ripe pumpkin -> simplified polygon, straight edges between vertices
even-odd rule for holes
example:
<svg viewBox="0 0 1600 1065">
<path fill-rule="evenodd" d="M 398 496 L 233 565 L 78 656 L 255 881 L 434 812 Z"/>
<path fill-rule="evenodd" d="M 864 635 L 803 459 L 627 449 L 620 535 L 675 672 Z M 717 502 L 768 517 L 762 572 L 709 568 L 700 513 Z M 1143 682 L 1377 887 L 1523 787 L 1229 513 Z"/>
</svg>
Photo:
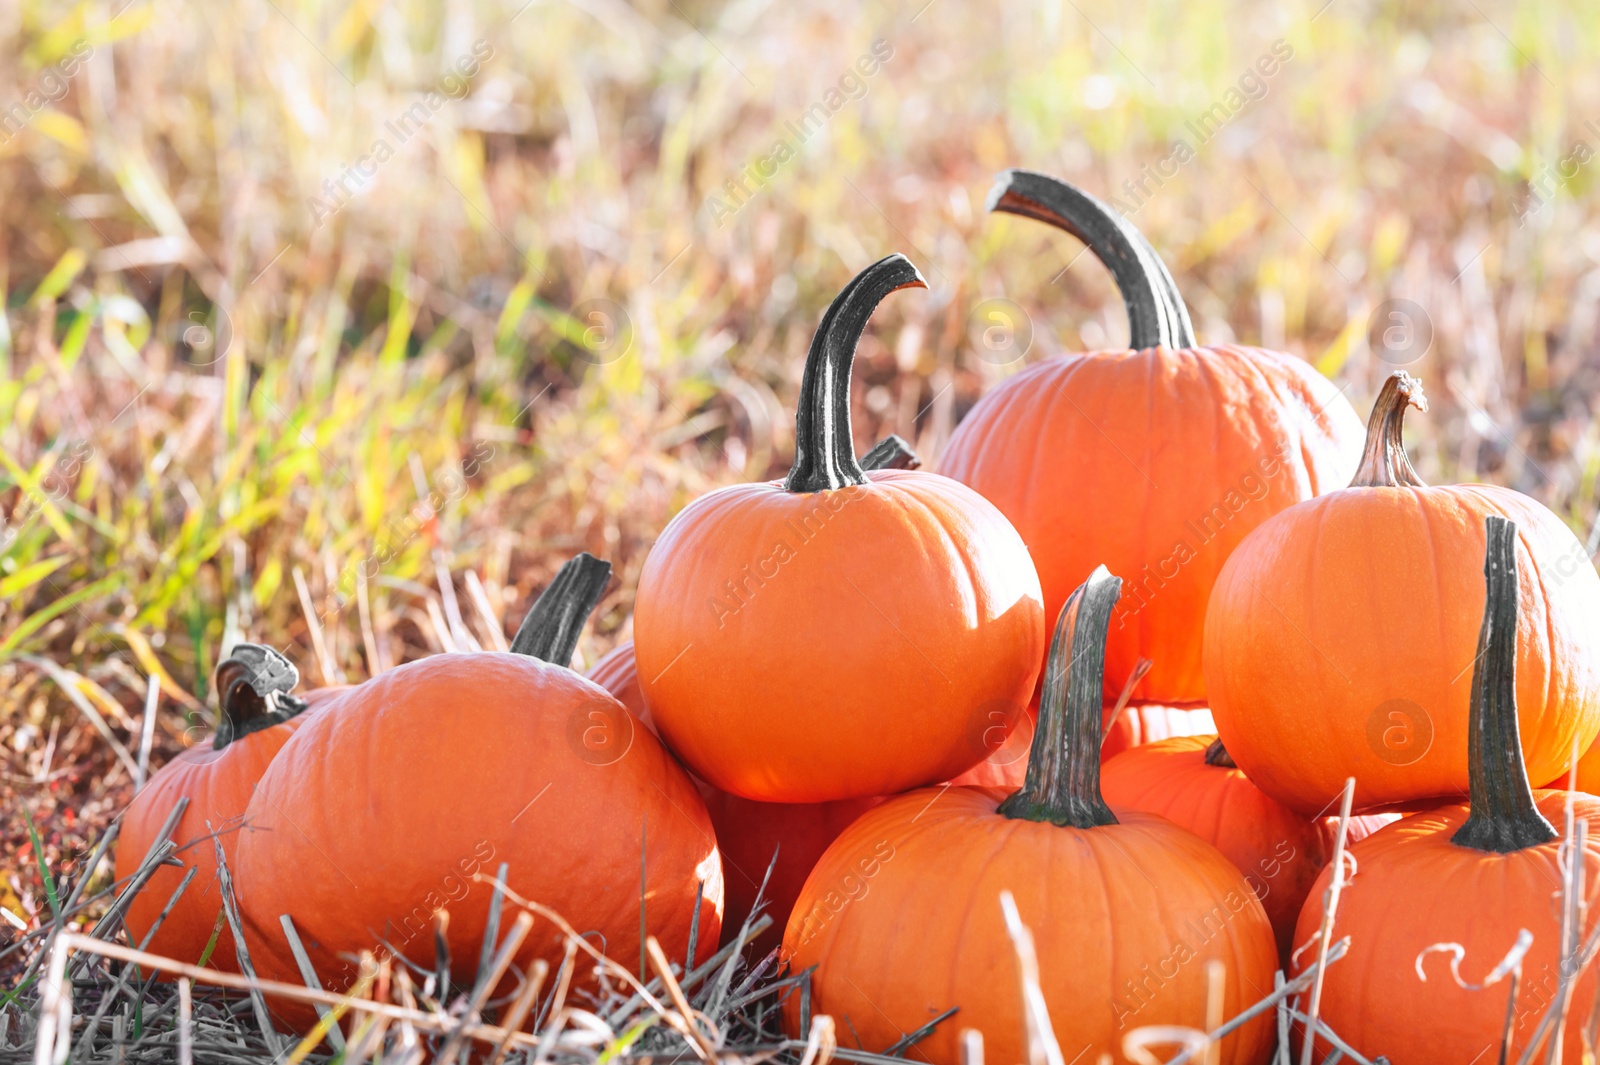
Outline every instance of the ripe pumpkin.
<svg viewBox="0 0 1600 1065">
<path fill-rule="evenodd" d="M 1589 794 L 1600 795 L 1600 737 L 1580 756 L 1576 781 L 1576 789 Z M 1566 774 L 1560 774 L 1546 786 L 1552 788 L 1566 788 L 1568 780 Z"/>
<path fill-rule="evenodd" d="M 1469 671 L 1476 642 L 1469 605 L 1481 598 L 1474 560 L 1484 554 L 1484 519 L 1493 514 L 1514 519 L 1519 527 L 1524 609 L 1518 662 L 1520 721 L 1530 777 L 1541 782 L 1556 778 L 1569 762 L 1574 739 L 1587 746 L 1600 732 L 1600 579 L 1590 567 L 1560 579 L 1555 567 L 1582 546 L 1556 515 L 1528 496 L 1493 485 L 1426 486 L 1411 468 L 1402 443 L 1402 420 L 1407 406 L 1427 409 L 1420 382 L 1402 371 L 1388 378 L 1373 409 L 1362 467 L 1350 487 L 1297 505 L 1266 521 L 1239 546 L 1216 584 L 1206 622 L 1206 669 L 1217 726 L 1233 758 L 1260 788 L 1304 814 L 1322 810 L 1354 775 L 1357 809 L 1465 793 L 1468 783 Z"/>
<path fill-rule="evenodd" d="M 778 947 L 795 898 L 819 856 L 846 826 L 881 799 L 872 797 L 821 803 L 768 803 L 745 799 L 720 790 L 691 774 L 712 818 L 723 866 L 725 887 L 723 942 L 738 935 L 755 904 L 765 878 L 763 914 L 771 916 L 773 925 L 751 942 L 758 956 Z M 657 731 L 639 682 L 632 640 L 621 643 L 592 666 L 586 675 L 614 695 L 647 729 Z M 920 468 L 921 460 L 903 439 L 891 433 L 860 458 L 863 470 Z M 607 743 L 607 723 L 597 721 L 593 742 Z"/>
<path fill-rule="evenodd" d="M 891 291 L 926 285 L 904 256 L 892 255 L 867 268 L 842 291 L 825 314 L 808 354 L 797 415 L 795 464 L 783 482 L 729 486 L 696 500 L 672 520 L 645 561 L 633 626 L 642 687 L 663 739 L 697 774 L 721 790 L 759 801 L 818 802 L 875 796 L 949 779 L 985 757 L 981 736 L 988 706 L 1025 706 L 1042 656 L 1044 625 L 1038 582 L 1025 545 L 999 511 L 963 484 L 918 470 L 863 472 L 851 444 L 849 384 L 855 346 L 871 310 Z"/>
<path fill-rule="evenodd" d="M 202 958 L 220 919 L 222 906 L 212 834 L 216 835 L 231 866 L 237 849 L 239 824 L 253 790 L 275 756 L 305 719 L 309 700 L 290 694 L 300 679 L 294 665 L 271 647 L 241 642 L 217 667 L 215 684 L 219 701 L 218 728 L 211 738 L 177 756 L 152 777 L 124 814 L 116 853 L 115 878 L 124 884 L 136 873 L 176 803 L 186 796 L 190 801 L 170 837 L 179 847 L 174 855 L 183 866 L 160 866 L 126 908 L 125 922 L 134 946 L 142 943 L 190 867 L 198 871 L 145 949 L 193 965 Z M 207 964 L 223 971 L 238 972 L 234 938 L 225 921 Z"/>
<path fill-rule="evenodd" d="M 1355 412 L 1328 381 L 1296 356 L 1236 344 L 1196 348 L 1187 311 L 1160 259 L 1131 224 L 1094 197 L 1045 174 L 1009 169 L 998 176 L 988 209 L 1034 218 L 1074 233 L 1112 272 L 1128 307 L 1130 348 L 1049 358 L 1022 369 L 986 394 L 960 423 L 938 465 L 938 471 L 977 489 L 1007 516 L 1026 542 L 1039 572 L 1047 617 L 1056 615 L 1069 592 L 1102 562 L 1127 578 L 1108 647 L 1107 695 L 1114 698 L 1142 656 L 1155 662 L 1142 690 L 1145 700 L 1163 704 L 1206 704 L 1207 689 L 1201 666 L 1201 633 L 1208 597 L 1223 563 L 1248 532 L 1285 507 L 1347 482 L 1359 458 L 1360 424 Z"/>
<path fill-rule="evenodd" d="M 1271 991 L 1276 958 L 1272 927 L 1244 878 L 1218 850 L 1160 817 L 1105 805 L 1099 786 L 1102 671 L 1107 628 L 1121 583 L 1100 567 L 1069 599 L 1056 626 L 1026 787 L 1016 792 L 966 786 L 924 790 L 893 798 L 859 818 L 829 848 L 808 880 L 786 929 L 784 948 L 794 972 L 817 966 L 811 978 L 813 1011 L 831 1015 L 869 1051 L 883 1051 L 948 1008 L 960 1007 L 959 1017 L 916 1045 L 919 1058 L 953 1065 L 959 1057 L 957 1028 L 977 1028 L 984 1036 L 986 1059 L 1002 1062 L 1028 1061 L 1015 955 L 1002 918 L 1000 892 L 1009 891 L 1035 940 L 1044 996 L 1063 1055 L 1090 1062 L 1103 1052 L 1122 1062 L 1121 1039 L 1134 1028 L 1155 1023 L 1205 1027 L 1208 961 L 1224 963 L 1224 1009 L 1229 1017 Z M 1262 1062 L 1273 1039 L 1270 1018 L 1263 1015 L 1222 1040 L 1215 1060 L 1225 1064 Z M 792 996 L 786 1008 L 789 1030 L 796 1031 L 798 1007 Z"/>
<path fill-rule="evenodd" d="M 1537 1023 L 1556 996 L 1562 954 L 1561 891 L 1572 850 L 1554 826 L 1563 823 L 1569 792 L 1531 790 L 1522 752 L 1527 732 L 1519 727 L 1523 657 L 1518 653 L 1544 608 L 1519 572 L 1518 524 L 1490 514 L 1484 571 L 1487 594 L 1471 683 L 1469 736 L 1470 800 L 1407 817 L 1350 848 L 1358 871 L 1342 889 L 1332 929 L 1334 939 L 1350 936 L 1349 954 L 1326 970 L 1320 1015 L 1344 1040 L 1369 1058 L 1381 1053 L 1394 1065 L 1519 1059 Z M 1524 931 L 1532 932 L 1532 943 L 1523 961 L 1509 1058 L 1498 1058 L 1511 981 L 1484 990 L 1466 991 L 1452 980 L 1448 958 L 1423 953 L 1434 944 L 1455 943 L 1463 948 L 1459 969 L 1465 981 L 1482 982 Z M 1596 969 L 1590 964 L 1579 973 L 1565 1030 L 1561 1060 L 1583 1061 L 1582 1035 L 1596 991 Z M 1318 879 L 1300 919 L 1295 939 L 1302 945 L 1314 940 L 1323 919 L 1331 868 Z M 1590 831 L 1581 854 L 1583 882 L 1592 886 L 1600 875 L 1600 835 Z M 1574 819 L 1600 825 L 1600 798 L 1573 794 Z M 1301 970 L 1315 962 L 1315 949 L 1300 952 Z"/>
<path fill-rule="evenodd" d="M 346 959 L 364 949 L 388 948 L 429 969 L 436 965 L 432 918 L 437 909 L 449 910 L 446 940 L 454 980 L 470 983 L 478 963 L 493 889 L 472 878 L 508 863 L 508 887 L 557 911 L 578 929 L 594 933 L 615 959 L 639 957 L 642 916 L 670 956 L 683 957 L 701 884 L 700 937 L 709 944 L 719 936 L 723 893 L 720 863 L 708 814 L 687 775 L 647 729 L 635 728 L 625 749 L 596 752 L 582 741 L 595 715 L 626 718 L 628 712 L 603 689 L 566 668 L 580 631 L 608 579 L 610 565 L 579 554 L 539 599 L 507 653 L 444 654 L 399 666 L 337 696 L 296 733 L 265 774 L 248 808 L 238 862 L 241 909 L 257 934 L 279 946 L 262 964 L 263 975 L 299 980 L 278 928 L 279 914 L 290 913 L 325 988 L 343 989 L 353 975 Z M 562 957 L 560 930 L 541 920 L 515 960 L 520 967 L 542 957 L 556 967 Z"/>
<path fill-rule="evenodd" d="M 1338 817 L 1306 818 L 1266 795 L 1237 767 L 1215 735 L 1177 736 L 1137 747 L 1105 762 L 1101 784 L 1108 803 L 1159 815 L 1211 843 L 1241 871 L 1259 899 L 1275 931 L 1281 961 L 1287 962 L 1297 921 L 1312 884 L 1333 855 Z M 1346 833 L 1349 841 L 1359 840 L 1400 818 L 1397 813 L 1353 818 Z"/>
</svg>

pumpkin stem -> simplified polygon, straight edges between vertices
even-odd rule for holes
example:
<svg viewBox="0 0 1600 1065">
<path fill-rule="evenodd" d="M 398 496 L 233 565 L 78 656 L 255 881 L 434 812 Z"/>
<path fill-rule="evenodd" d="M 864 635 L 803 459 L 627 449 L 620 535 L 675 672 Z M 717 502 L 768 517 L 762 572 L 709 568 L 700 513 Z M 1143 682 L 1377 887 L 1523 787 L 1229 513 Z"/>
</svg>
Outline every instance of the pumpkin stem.
<svg viewBox="0 0 1600 1065">
<path fill-rule="evenodd" d="M 555 577 L 529 610 L 510 645 L 510 652 L 533 657 L 552 664 L 566 666 L 570 664 L 583 627 L 601 596 L 610 577 L 611 564 L 582 551 L 562 566 Z"/>
<path fill-rule="evenodd" d="M 1238 768 L 1236 763 L 1221 741 L 1220 737 L 1210 744 L 1204 753 L 1204 761 L 1205 765 L 1234 769 Z"/>
<path fill-rule="evenodd" d="M 904 288 L 927 288 L 925 281 L 907 258 L 896 252 L 864 269 L 838 294 L 825 313 L 812 342 L 805 367 L 796 416 L 796 457 L 783 487 L 790 492 L 814 492 L 867 483 L 865 474 L 855 458 L 849 403 L 851 373 L 857 343 L 873 310 L 887 295 Z"/>
<path fill-rule="evenodd" d="M 922 461 L 905 440 L 895 434 L 889 434 L 861 457 L 860 464 L 864 471 L 883 470 L 913 470 L 922 467 Z"/>
<path fill-rule="evenodd" d="M 246 735 L 283 723 L 305 710 L 309 703 L 290 693 L 299 681 L 298 670 L 286 657 L 271 647 L 250 643 L 239 643 L 233 647 L 228 657 L 218 664 L 215 675 L 221 713 L 212 744 L 214 750 L 220 750 Z"/>
<path fill-rule="evenodd" d="M 1426 486 L 1410 464 L 1403 442 L 1403 425 L 1405 410 L 1410 406 L 1427 413 L 1429 406 L 1420 381 L 1402 370 L 1394 373 L 1386 380 L 1369 417 L 1363 458 L 1349 487 L 1369 487 Z"/>
<path fill-rule="evenodd" d="M 1516 635 L 1518 616 L 1518 565 L 1515 551 L 1517 530 L 1515 523 L 1498 515 L 1487 517 L 1488 545 L 1485 564 L 1487 595 L 1471 689 L 1469 739 L 1470 815 L 1452 839 L 1452 843 L 1486 852 L 1508 853 L 1556 840 L 1560 834 L 1535 806 L 1522 752 L 1516 702 Z"/>
<path fill-rule="evenodd" d="M 989 195 L 986 209 L 1033 218 L 1067 231 L 1085 243 L 1095 256 L 1110 270 L 1123 297 L 1129 320 L 1131 349 L 1163 347 L 1171 349 L 1194 347 L 1193 328 L 1185 305 L 1167 268 L 1143 235 L 1127 219 L 1095 197 L 1059 179 L 1033 171 L 1012 169 L 1000 172 Z"/>
<path fill-rule="evenodd" d="M 1101 565 L 1071 594 L 1058 619 L 1047 663 L 1037 730 L 1033 741 L 1024 786 L 1003 801 L 997 810 L 1006 817 L 1046 822 L 1084 829 L 1117 823 L 1100 790 L 1100 759 L 1105 648 L 1111 614 L 1120 596 L 1122 581 Z"/>
</svg>

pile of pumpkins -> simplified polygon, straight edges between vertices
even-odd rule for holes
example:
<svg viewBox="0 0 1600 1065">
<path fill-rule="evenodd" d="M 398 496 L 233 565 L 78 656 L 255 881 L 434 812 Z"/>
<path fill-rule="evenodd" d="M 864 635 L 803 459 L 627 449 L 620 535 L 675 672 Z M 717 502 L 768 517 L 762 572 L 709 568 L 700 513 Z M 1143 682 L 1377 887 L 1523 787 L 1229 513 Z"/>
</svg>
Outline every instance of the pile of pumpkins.
<svg viewBox="0 0 1600 1065">
<path fill-rule="evenodd" d="M 633 637 L 583 676 L 568 668 L 580 630 L 610 577 L 607 564 L 580 554 L 540 597 L 507 653 L 443 654 L 391 669 L 360 685 L 293 695 L 294 669 L 273 651 L 243 644 L 218 671 L 221 728 L 154 778 L 126 815 L 117 873 L 130 876 L 181 796 L 190 799 L 173 835 L 196 882 L 170 907 L 181 869 L 159 869 L 126 914 L 133 941 L 181 959 L 230 967 L 245 952 L 259 976 L 345 989 L 360 951 L 386 950 L 468 985 L 486 952 L 494 879 L 555 912 L 625 965 L 653 934 L 673 960 L 742 926 L 761 889 L 782 963 L 810 974 L 809 1013 L 832 1015 L 865 1050 L 881 1052 L 956 1007 L 915 1049 L 923 1060 L 955 1063 L 961 1029 L 980 1030 L 991 1062 L 1030 1059 L 1016 956 L 999 899 L 1008 891 L 1036 946 L 1043 1001 L 1066 1059 L 1124 1061 L 1127 1033 L 1150 1025 L 1206 1028 L 1221 962 L 1221 1015 L 1232 1017 L 1317 960 L 1341 792 L 1355 778 L 1349 869 L 1330 936 L 1350 943 L 1321 979 L 1320 1020 L 1360 1053 L 1400 1063 L 1474 1060 L 1502 1040 L 1507 983 L 1470 991 L 1529 930 L 1512 1040 L 1520 1048 L 1536 1029 L 1535 994 L 1562 959 L 1557 826 L 1600 814 L 1600 800 L 1555 790 L 1600 731 L 1600 581 L 1565 524 L 1535 500 L 1493 485 L 1424 486 L 1401 442 L 1404 411 L 1427 407 L 1417 380 L 1402 372 L 1385 382 L 1365 430 L 1341 391 L 1296 357 L 1251 347 L 1197 347 L 1174 280 L 1141 233 L 1095 198 L 1041 173 L 1005 171 L 989 205 L 1073 232 L 1112 270 L 1129 310 L 1130 348 L 1040 360 L 992 389 L 965 418 L 933 473 L 894 438 L 856 459 L 848 400 L 855 346 L 873 309 L 892 291 L 925 286 L 913 264 L 894 254 L 866 268 L 830 304 L 811 343 L 798 402 L 793 468 L 782 482 L 732 485 L 693 501 L 652 546 L 637 589 Z M 1210 1062 L 1265 1063 L 1279 1035 L 1268 1010 L 1223 1037 Z M 516 961 L 562 960 L 562 928 L 543 921 Z M 230 871 L 243 945 L 221 914 L 218 857 Z M 1459 975 L 1421 955 L 1436 943 L 1459 944 Z M 1600 843 L 1591 832 L 1581 854 L 1591 884 L 1600 873 Z M 802 996 L 790 996 L 786 1023 L 803 1037 Z M 1577 1061 L 1580 1023 L 1569 1023 L 1565 1053 Z M 279 1005 L 281 1019 L 302 1028 L 313 1018 Z M 1574 1001 L 1595 998 L 1589 969 Z"/>
</svg>

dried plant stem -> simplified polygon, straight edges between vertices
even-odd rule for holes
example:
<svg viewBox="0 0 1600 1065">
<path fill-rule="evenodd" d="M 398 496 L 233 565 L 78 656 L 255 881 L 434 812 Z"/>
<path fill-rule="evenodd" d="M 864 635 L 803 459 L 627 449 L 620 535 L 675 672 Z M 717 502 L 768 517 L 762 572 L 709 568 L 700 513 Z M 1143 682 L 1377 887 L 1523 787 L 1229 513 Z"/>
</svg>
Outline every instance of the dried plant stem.
<svg viewBox="0 0 1600 1065">
<path fill-rule="evenodd" d="M 467 569 L 465 575 L 469 596 L 479 617 L 483 634 L 489 639 L 492 649 L 504 652 L 509 651 L 509 643 L 504 633 L 502 625 L 494 611 L 485 588 L 475 570 Z"/>
<path fill-rule="evenodd" d="M 1307 1014 L 1308 1018 L 1307 1031 L 1301 1055 L 1301 1065 L 1311 1065 L 1318 1033 L 1317 1019 L 1319 1015 L 1327 961 L 1338 902 L 1345 880 L 1345 867 L 1344 860 L 1356 778 L 1350 777 L 1346 781 L 1342 797 L 1334 851 L 1330 865 L 1331 879 L 1318 936 L 1318 955 Z"/>
<path fill-rule="evenodd" d="M 538 997 L 548 973 L 548 962 L 541 959 L 535 961 L 520 991 L 502 1020 L 508 1034 L 497 1045 L 488 1065 L 501 1065 L 511 1045 L 509 1033 L 519 1030 L 529 1014 Z"/>
<path fill-rule="evenodd" d="M 1102 735 L 1108 734 L 1129 703 L 1136 687 L 1153 666 L 1153 660 L 1146 658 L 1139 658 L 1119 694 L 1118 698 L 1110 712 L 1105 716 L 1102 728 Z"/>
<path fill-rule="evenodd" d="M 468 1000 L 465 1020 L 474 1021 L 478 1019 L 485 1004 L 494 988 L 505 975 L 515 954 L 521 947 L 534 923 L 532 915 L 525 912 L 519 914 L 503 943 L 495 954 L 488 973 L 479 983 Z M 440 1065 L 453 1065 L 466 1039 L 464 1029 L 458 1028 L 447 1040 L 439 1052 L 437 1059 Z"/>
<path fill-rule="evenodd" d="M 192 1008 L 192 982 L 186 978 L 181 978 L 178 982 L 179 999 L 178 1016 L 178 1058 L 180 1065 L 192 1065 L 193 1059 Z"/>
<path fill-rule="evenodd" d="M 673 976 L 670 964 L 655 936 L 648 936 L 646 943 L 646 948 L 651 965 L 656 971 L 677 1011 L 677 1017 L 681 1019 L 681 1025 L 675 1021 L 672 1014 L 667 1015 L 668 1023 L 681 1030 L 703 1061 L 716 1061 L 717 1049 L 701 1030 L 681 987 Z"/>
<path fill-rule="evenodd" d="M 302 609 L 308 633 L 325 684 L 343 683 L 343 678 L 329 652 L 320 617 L 317 613 L 302 568 L 297 565 L 292 569 L 292 577 Z"/>
<path fill-rule="evenodd" d="M 323 990 L 313 965 L 305 949 L 290 915 L 286 913 L 280 916 L 280 924 L 293 957 L 307 987 L 319 991 Z M 336 1051 L 344 1049 L 343 1034 L 337 1025 L 331 1025 L 327 1031 L 328 1042 Z M 330 1016 L 330 1008 L 317 1002 L 314 1006 L 320 1020 L 324 1020 Z"/>
<path fill-rule="evenodd" d="M 1040 981 L 1037 956 L 1031 931 L 1023 924 L 1011 891 L 1001 891 L 1000 902 L 1007 930 L 1018 958 L 1021 994 L 1024 1006 L 1024 1020 L 1030 1065 L 1066 1065 L 1051 1024 Z"/>
<path fill-rule="evenodd" d="M 154 738 L 156 712 L 159 704 L 160 684 L 158 676 L 151 672 L 148 677 L 142 717 L 135 786 L 135 793 L 142 790 L 148 771 L 148 766 Z"/>
<path fill-rule="evenodd" d="M 321 1003 L 408 1023 L 420 1029 L 445 1035 L 456 1026 L 448 1017 L 418 1009 L 309 989 L 298 985 L 206 969 L 121 945 L 94 939 L 77 933 L 63 932 L 57 938 L 52 950 L 52 965 L 60 964 L 64 968 L 67 955 L 74 951 L 81 951 L 188 978 L 196 983 L 270 995 L 308 1004 Z M 495 1043 L 509 1036 L 512 1045 L 534 1049 L 540 1044 L 530 1034 L 481 1023 L 470 1023 L 465 1026 L 466 1034 L 473 1039 Z M 52 1003 L 48 985 L 45 990 L 45 1004 L 58 1009 L 59 999 Z"/>
<path fill-rule="evenodd" d="M 368 585 L 364 566 L 356 566 L 356 592 L 359 626 L 361 631 L 364 651 L 366 656 L 369 676 L 376 676 L 385 670 L 386 666 L 382 658 L 372 620 Z"/>
</svg>

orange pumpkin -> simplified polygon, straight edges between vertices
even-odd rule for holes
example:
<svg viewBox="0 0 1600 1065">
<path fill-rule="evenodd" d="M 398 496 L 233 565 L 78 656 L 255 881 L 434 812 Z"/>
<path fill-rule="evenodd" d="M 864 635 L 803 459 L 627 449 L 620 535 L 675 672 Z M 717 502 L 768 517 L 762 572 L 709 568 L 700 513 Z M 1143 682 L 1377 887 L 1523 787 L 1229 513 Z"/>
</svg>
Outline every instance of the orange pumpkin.
<svg viewBox="0 0 1600 1065">
<path fill-rule="evenodd" d="M 778 947 L 793 904 L 807 876 L 825 849 L 855 818 L 881 801 L 878 797 L 803 804 L 767 803 L 744 799 L 722 791 L 694 777 L 715 828 L 724 871 L 725 903 L 722 922 L 724 943 L 738 934 L 760 895 L 764 914 L 772 916 L 773 925 L 751 942 L 759 955 Z M 638 680 L 632 641 L 618 645 L 589 669 L 589 678 L 609 690 L 646 728 L 655 729 Z M 595 743 L 605 743 L 606 724 L 596 721 Z"/>
<path fill-rule="evenodd" d="M 1000 894 L 1008 891 L 1035 941 L 1045 1002 L 1063 1054 L 1087 1062 L 1105 1053 L 1122 1063 L 1122 1038 L 1134 1028 L 1161 1023 L 1205 1028 L 1208 962 L 1224 964 L 1224 1011 L 1231 1016 L 1271 991 L 1276 958 L 1272 927 L 1245 879 L 1219 851 L 1160 817 L 1105 805 L 1098 782 L 1105 634 L 1121 585 L 1101 567 L 1067 602 L 1056 627 L 1026 787 L 1008 796 L 1000 789 L 965 787 L 928 789 L 893 798 L 859 818 L 829 848 L 806 883 L 786 930 L 784 948 L 795 973 L 811 967 L 812 1012 L 829 1014 L 867 1050 L 880 1053 L 952 1006 L 961 1013 L 915 1046 L 918 1059 L 953 1065 L 959 1058 L 957 1029 L 981 1030 L 987 1059 L 1002 1062 L 1028 1061 L 1016 956 L 1003 919 Z M 1221 1040 L 1215 1061 L 1228 1065 L 1262 1062 L 1273 1040 L 1270 1017 L 1261 1016 Z M 796 995 L 786 1005 L 789 1030 L 798 1030 Z"/>
<path fill-rule="evenodd" d="M 1215 734 L 1215 724 L 1209 709 L 1202 706 L 1186 706 L 1178 707 L 1155 704 L 1142 704 L 1127 707 L 1107 728 L 1102 746 L 1102 758 L 1108 760 L 1131 749 L 1173 738 Z"/>
<path fill-rule="evenodd" d="M 1497 516 L 1488 516 L 1485 570 L 1487 594 L 1470 691 L 1469 755 L 1471 800 L 1407 817 L 1351 847 L 1356 874 L 1341 888 L 1331 938 L 1351 937 L 1347 955 L 1326 969 L 1319 1016 L 1345 1041 L 1370 1059 L 1381 1053 L 1394 1065 L 1519 1059 L 1557 994 L 1562 962 L 1562 889 L 1576 848 L 1553 827 L 1564 823 L 1570 794 L 1574 819 L 1600 825 L 1600 800 L 1590 795 L 1531 790 L 1521 750 L 1528 733 L 1518 725 L 1523 660 L 1518 648 L 1544 608 L 1519 573 L 1518 525 Z M 1596 968 L 1589 964 L 1578 972 L 1560 1060 L 1584 1061 L 1583 1033 L 1596 990 Z M 1296 930 L 1301 970 L 1315 962 L 1315 943 L 1332 874 L 1330 867 L 1314 886 Z M 1461 980 L 1481 985 L 1526 930 L 1533 938 L 1521 965 L 1520 988 L 1509 978 L 1483 990 L 1464 990 L 1451 976 L 1452 951 L 1439 948 L 1456 943 Z M 1590 831 L 1578 862 L 1590 905 L 1600 869 L 1600 836 Z M 1516 993 L 1508 1058 L 1499 1054 L 1511 993 Z M 1332 1050 L 1322 1041 L 1318 1061 Z"/>
<path fill-rule="evenodd" d="M 687 775 L 646 728 L 628 728 L 628 743 L 597 751 L 583 739 L 595 718 L 632 720 L 604 689 L 566 668 L 584 621 L 608 579 L 609 565 L 582 554 L 567 565 L 539 600 L 507 653 L 442 654 L 396 667 L 333 698 L 297 732 L 268 769 L 249 806 L 237 864 L 241 908 L 256 933 L 278 946 L 260 965 L 264 975 L 299 981 L 278 929 L 279 914 L 291 914 L 324 986 L 342 990 L 353 976 L 347 959 L 365 949 L 395 951 L 427 969 L 437 967 L 432 914 L 449 910 L 445 940 L 454 981 L 470 984 L 479 961 L 493 888 L 475 876 L 492 878 L 503 861 L 510 889 L 555 910 L 621 960 L 640 957 L 642 921 L 672 957 L 684 955 L 700 889 L 699 941 L 714 943 L 720 931 L 721 869 L 709 816 Z M 561 935 L 553 923 L 540 921 L 516 960 L 521 967 L 542 956 L 555 967 L 561 960 Z"/>
<path fill-rule="evenodd" d="M 1482 598 L 1474 560 L 1483 556 L 1486 516 L 1512 517 L 1519 526 L 1524 609 L 1518 652 L 1519 700 L 1524 750 L 1532 780 L 1554 780 L 1568 764 L 1575 739 L 1587 746 L 1600 730 L 1600 579 L 1588 565 L 1563 577 L 1561 564 L 1584 549 L 1557 516 L 1528 496 L 1493 485 L 1424 486 L 1403 451 L 1402 420 L 1407 406 L 1427 409 L 1419 381 L 1400 371 L 1386 381 L 1371 416 L 1365 459 L 1351 487 L 1294 506 L 1264 523 L 1239 546 L 1216 584 L 1206 622 L 1206 668 L 1214 718 L 1231 755 L 1260 788 L 1303 813 L 1321 812 L 1354 775 L 1358 810 L 1466 792 L 1470 673 L 1476 641 L 1471 604 Z"/>
<path fill-rule="evenodd" d="M 1312 883 L 1333 856 L 1338 817 L 1306 818 L 1266 795 L 1239 769 L 1214 735 L 1192 735 L 1165 739 L 1137 747 L 1105 762 L 1101 783 L 1108 803 L 1160 815 L 1212 844 L 1238 867 L 1262 903 L 1277 936 L 1280 959 L 1287 962 L 1297 921 Z M 1347 838 L 1351 841 L 1362 839 L 1399 818 L 1399 814 L 1352 818 Z"/>
<path fill-rule="evenodd" d="M 871 311 L 890 291 L 925 284 L 907 259 L 895 254 L 867 268 L 844 289 L 825 314 L 808 356 L 797 415 L 795 461 L 786 481 L 725 487 L 697 500 L 672 520 L 646 559 L 637 595 L 634 634 L 642 687 L 663 739 L 697 774 L 721 790 L 760 801 L 819 802 L 875 796 L 949 779 L 987 755 L 981 740 L 991 706 L 1025 707 L 1042 655 L 1044 624 L 1037 577 L 1023 542 L 1001 514 L 967 486 L 919 470 L 864 472 L 853 457 L 848 387 L 856 342 Z"/>
<path fill-rule="evenodd" d="M 310 701 L 290 694 L 299 680 L 296 668 L 271 647 L 241 642 L 216 668 L 219 724 L 214 737 L 182 753 L 153 776 L 124 813 L 116 854 L 115 878 L 125 884 L 135 875 L 176 804 L 186 796 L 190 802 L 169 836 L 178 848 L 174 855 L 182 866 L 159 866 L 128 905 L 124 918 L 133 945 L 191 964 L 199 962 L 220 923 L 220 932 L 207 964 L 222 971 L 239 972 L 232 931 L 223 920 L 213 833 L 231 866 L 235 859 L 240 821 L 257 782 L 296 729 L 305 722 Z M 191 867 L 198 872 L 158 928 L 154 924 Z"/>
<path fill-rule="evenodd" d="M 1107 695 L 1114 698 L 1142 656 L 1155 662 L 1143 688 L 1147 700 L 1167 704 L 1206 703 L 1207 689 L 1201 666 L 1201 630 L 1210 590 L 1223 564 L 1245 535 L 1279 510 L 1348 481 L 1359 458 L 1360 423 L 1353 409 L 1326 379 L 1293 355 L 1234 345 L 1195 347 L 1187 311 L 1162 261 L 1127 220 L 1090 195 L 1042 173 L 1003 171 L 990 195 L 989 209 L 1038 219 L 1073 233 L 1111 270 L 1127 304 L 1130 327 L 1129 349 L 1048 358 L 1019 371 L 985 395 L 960 423 L 937 470 L 977 489 L 1007 516 L 1027 543 L 1041 579 L 1047 616 L 1054 616 L 1070 591 L 1100 562 L 1128 576 L 1108 647 Z"/>
<path fill-rule="evenodd" d="M 1577 768 L 1576 789 L 1589 794 L 1600 795 L 1600 737 L 1580 756 Z M 1568 774 L 1562 773 L 1544 786 L 1548 788 L 1565 789 L 1568 783 Z"/>
</svg>

